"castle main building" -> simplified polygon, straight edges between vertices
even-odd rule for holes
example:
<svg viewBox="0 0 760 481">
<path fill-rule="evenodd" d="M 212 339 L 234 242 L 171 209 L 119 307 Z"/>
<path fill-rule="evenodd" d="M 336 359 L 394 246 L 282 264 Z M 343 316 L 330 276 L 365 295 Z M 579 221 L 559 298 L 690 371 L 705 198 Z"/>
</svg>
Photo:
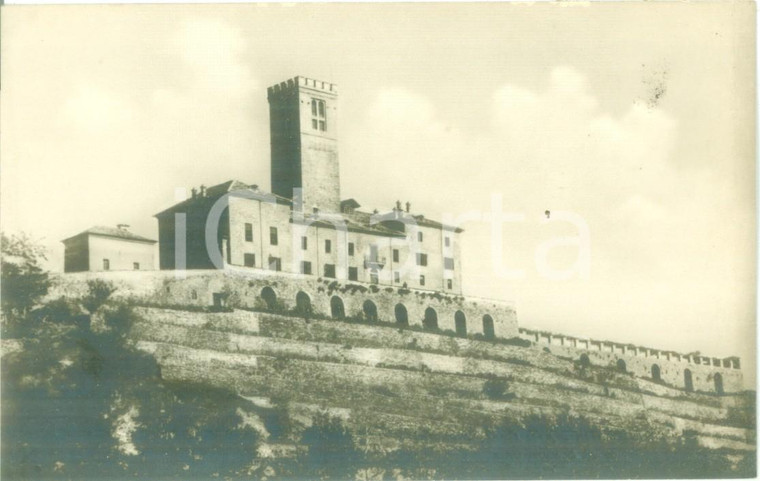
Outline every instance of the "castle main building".
<svg viewBox="0 0 760 481">
<path fill-rule="evenodd" d="M 232 181 L 206 188 L 193 189 L 191 197 L 157 214 L 159 226 L 159 256 L 161 269 L 222 269 L 228 266 L 305 274 L 319 277 L 456 293 L 461 293 L 460 228 L 445 225 L 411 212 L 409 203 L 396 202 L 393 208 L 385 212 L 359 210 L 360 205 L 355 199 L 341 199 L 339 175 L 337 85 L 299 76 L 269 88 L 271 152 L 271 193 L 265 192 L 255 185 Z"/>
</svg>

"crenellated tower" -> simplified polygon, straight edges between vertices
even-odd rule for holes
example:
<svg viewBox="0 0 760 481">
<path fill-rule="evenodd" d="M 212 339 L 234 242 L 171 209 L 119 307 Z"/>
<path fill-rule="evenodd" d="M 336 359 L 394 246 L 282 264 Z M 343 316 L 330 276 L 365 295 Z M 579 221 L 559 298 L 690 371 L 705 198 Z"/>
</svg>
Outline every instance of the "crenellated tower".
<svg viewBox="0 0 760 481">
<path fill-rule="evenodd" d="M 340 190 L 337 133 L 337 86 L 331 83 L 298 76 L 268 88 L 268 99 L 270 107 L 271 167 L 272 192 L 282 197 L 294 198 L 294 189 L 302 189 L 303 209 L 307 211 L 317 208 L 324 211 L 339 212 L 340 204 Z"/>
</svg>

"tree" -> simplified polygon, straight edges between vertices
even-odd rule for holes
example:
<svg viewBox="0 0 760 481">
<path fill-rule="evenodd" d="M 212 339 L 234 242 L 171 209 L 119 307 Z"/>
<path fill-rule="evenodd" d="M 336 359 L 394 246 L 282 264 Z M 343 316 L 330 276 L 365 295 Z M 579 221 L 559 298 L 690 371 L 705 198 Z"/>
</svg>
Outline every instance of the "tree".
<svg viewBox="0 0 760 481">
<path fill-rule="evenodd" d="M 25 349 L 5 355 L 0 366 L 2 381 L 1 457 L 0 474 L 3 479 L 185 479 L 244 478 L 256 459 L 259 434 L 248 420 L 254 411 L 251 404 L 233 391 L 204 384 L 164 381 L 154 356 L 135 349 L 124 335 L 133 319 L 129 306 L 108 304 L 103 312 L 108 329 L 94 332 L 84 324 L 39 323 L 30 327 L 35 341 Z"/>
<path fill-rule="evenodd" d="M 100 279 L 93 279 L 87 281 L 88 289 L 88 293 L 82 301 L 82 305 L 92 314 L 102 306 L 116 289 L 110 282 Z"/>
<path fill-rule="evenodd" d="M 361 455 L 356 448 L 352 433 L 344 424 L 343 420 L 326 412 L 320 412 L 315 415 L 312 426 L 304 431 L 300 442 L 308 448 L 308 453 L 301 461 L 301 473 L 296 473 L 312 479 L 353 479 L 361 460 Z"/>
<path fill-rule="evenodd" d="M 24 317 L 48 291 L 50 284 L 49 274 L 43 269 L 41 262 L 47 259 L 44 247 L 34 242 L 28 235 L 22 233 L 8 236 L 0 233 L 0 244 L 2 256 L 1 273 L 1 302 L 2 312 L 5 318 L 11 321 L 17 321 Z"/>
</svg>

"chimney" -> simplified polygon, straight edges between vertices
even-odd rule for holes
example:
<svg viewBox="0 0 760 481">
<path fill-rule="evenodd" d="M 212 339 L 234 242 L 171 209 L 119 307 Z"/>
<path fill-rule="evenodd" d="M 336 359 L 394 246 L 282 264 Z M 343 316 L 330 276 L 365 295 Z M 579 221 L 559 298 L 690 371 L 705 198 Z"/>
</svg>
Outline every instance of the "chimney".
<svg viewBox="0 0 760 481">
<path fill-rule="evenodd" d="M 205 197 L 206 195 L 206 189 L 205 185 L 201 185 L 200 188 L 200 197 Z"/>
<path fill-rule="evenodd" d="M 193 200 L 194 199 L 196 198 L 198 193 L 196 188 L 193 187 L 191 190 L 191 195 Z"/>
<path fill-rule="evenodd" d="M 120 230 L 126 231 L 130 226 L 127 224 L 118 224 L 117 227 Z"/>
<path fill-rule="evenodd" d="M 410 212 L 410 208 L 411 206 L 410 202 L 407 201 L 406 204 L 406 212 L 408 213 Z"/>
</svg>

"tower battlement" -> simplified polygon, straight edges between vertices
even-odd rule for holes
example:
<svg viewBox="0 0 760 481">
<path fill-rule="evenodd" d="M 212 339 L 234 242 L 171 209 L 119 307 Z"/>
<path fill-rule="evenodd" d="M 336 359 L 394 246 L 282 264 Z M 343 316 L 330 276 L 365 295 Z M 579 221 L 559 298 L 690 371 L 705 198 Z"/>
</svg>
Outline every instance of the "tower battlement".
<svg viewBox="0 0 760 481">
<path fill-rule="evenodd" d="M 333 83 L 305 77 L 303 76 L 297 76 L 269 87 L 267 90 L 268 97 L 286 92 L 293 92 L 299 87 L 306 88 L 330 94 L 337 95 L 338 91 L 338 86 Z"/>
</svg>

